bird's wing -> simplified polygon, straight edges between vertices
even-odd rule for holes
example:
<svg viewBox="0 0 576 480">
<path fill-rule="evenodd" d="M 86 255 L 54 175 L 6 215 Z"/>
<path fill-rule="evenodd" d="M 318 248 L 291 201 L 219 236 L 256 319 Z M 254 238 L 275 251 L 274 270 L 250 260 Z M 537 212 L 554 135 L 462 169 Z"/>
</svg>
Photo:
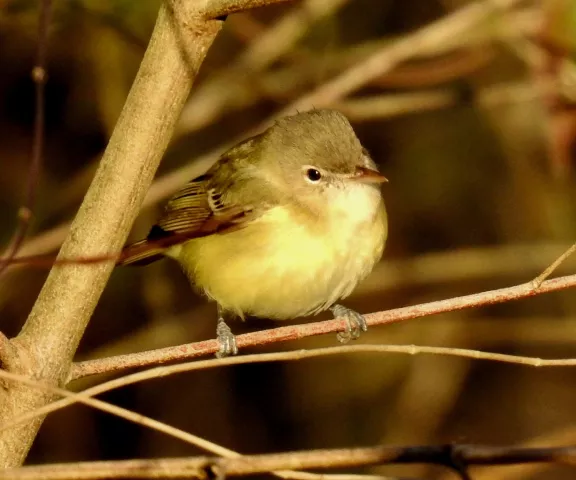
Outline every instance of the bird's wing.
<svg viewBox="0 0 576 480">
<path fill-rule="evenodd" d="M 262 176 L 255 160 L 259 143 L 262 139 L 262 135 L 257 135 L 237 145 L 222 155 L 218 162 L 205 174 L 190 181 L 169 200 L 161 217 L 145 239 L 125 247 L 117 263 L 121 265 L 132 264 L 147 264 L 162 257 L 166 249 L 191 239 L 218 233 L 224 234 L 242 227 L 272 207 L 277 201 L 277 190 Z"/>
<path fill-rule="evenodd" d="M 188 240 L 216 233 L 223 233 L 240 228 L 249 220 L 254 218 L 253 212 L 250 206 L 240 206 L 229 200 L 225 202 L 222 193 L 211 183 L 212 177 L 209 173 L 189 182 L 169 200 L 162 215 L 156 224 L 151 229 L 146 239 L 134 243 L 125 247 L 118 262 L 121 265 L 144 265 L 161 258 L 165 250 Z"/>
<path fill-rule="evenodd" d="M 210 176 L 204 175 L 188 183 L 169 200 L 161 217 L 148 236 L 148 240 L 154 240 L 174 236 L 181 236 L 186 239 L 199 237 L 226 230 L 243 222 L 251 211 L 250 207 L 243 207 L 230 202 L 225 203 L 222 198 L 222 193 L 216 188 L 210 184 Z"/>
</svg>

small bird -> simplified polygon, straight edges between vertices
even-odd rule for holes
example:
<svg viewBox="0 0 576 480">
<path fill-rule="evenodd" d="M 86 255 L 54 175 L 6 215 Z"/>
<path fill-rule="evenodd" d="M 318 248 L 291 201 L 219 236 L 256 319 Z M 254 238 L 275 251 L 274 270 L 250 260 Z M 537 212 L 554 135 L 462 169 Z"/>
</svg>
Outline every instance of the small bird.
<svg viewBox="0 0 576 480">
<path fill-rule="evenodd" d="M 178 261 L 191 282 L 218 304 L 219 357 L 238 353 L 235 338 L 226 322 L 226 318 L 251 316 L 281 320 L 314 314 L 330 309 L 335 316 L 347 319 L 347 331 L 339 334 L 341 343 L 357 337 L 367 327 L 363 316 L 335 302 L 350 294 L 359 282 L 369 274 L 382 254 L 387 234 L 387 216 L 379 184 L 387 181 L 361 144 L 345 116 L 334 110 L 315 110 L 279 119 L 265 131 L 238 144 L 224 153 L 206 173 L 189 182 L 169 200 L 161 217 L 145 239 L 125 247 L 118 263 L 144 265 L 166 256 Z"/>
</svg>

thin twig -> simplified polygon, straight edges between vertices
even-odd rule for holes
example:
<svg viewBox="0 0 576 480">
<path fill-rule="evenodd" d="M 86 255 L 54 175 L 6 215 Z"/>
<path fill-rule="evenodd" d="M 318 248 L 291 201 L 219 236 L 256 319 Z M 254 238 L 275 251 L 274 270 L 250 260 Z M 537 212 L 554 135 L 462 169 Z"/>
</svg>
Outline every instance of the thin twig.
<svg viewBox="0 0 576 480">
<path fill-rule="evenodd" d="M 181 373 L 219 367 L 257 363 L 304 360 L 303 359 L 355 353 L 373 354 L 384 353 L 395 353 L 412 355 L 429 354 L 450 356 L 500 362 L 535 367 L 557 367 L 576 366 L 576 359 L 546 359 L 454 348 L 410 345 L 348 345 L 342 346 L 304 350 L 246 355 L 221 359 L 202 360 L 167 366 L 161 366 L 123 376 L 89 388 L 81 392 L 83 397 L 92 397 L 122 387 L 149 380 Z M 53 412 L 75 403 L 75 398 L 64 398 L 12 419 L 0 426 L 0 430 L 12 427 L 16 425 Z M 186 346 L 173 347 L 181 348 Z"/>
<path fill-rule="evenodd" d="M 575 243 L 570 247 L 537 277 L 533 280 L 534 288 L 539 289 L 542 284 L 562 263 L 570 256 L 576 251 L 576 243 Z"/>
<path fill-rule="evenodd" d="M 187 28 L 193 28 L 194 22 L 200 22 L 199 32 L 189 40 L 186 50 L 189 55 L 185 58 L 178 40 L 179 34 L 170 20 L 166 5 L 162 4 L 151 40 L 130 93 L 92 183 L 85 197 L 61 251 L 61 256 L 67 258 L 96 256 L 120 250 L 170 139 L 181 109 L 189 93 L 194 77 L 192 70 L 198 70 L 209 47 L 221 27 L 221 21 L 206 22 L 195 17 L 188 18 Z M 20 334 L 13 340 L 18 347 L 30 353 L 35 375 L 49 383 L 58 383 L 65 377 L 78 344 L 113 268 L 109 263 L 87 266 L 77 265 L 53 268 Z M 0 435 L 0 467 L 18 466 L 24 459 L 41 423 L 41 418 L 15 429 L 2 431 Z M 2 391 L 0 421 L 4 422 L 47 403 L 52 398 L 50 394 L 31 390 L 19 385 L 12 385 L 10 389 Z"/>
<path fill-rule="evenodd" d="M 469 34 L 470 30 L 491 17 L 496 11 L 511 8 L 521 0 L 494 0 L 490 2 L 472 3 L 437 21 L 418 30 L 411 35 L 400 38 L 385 48 L 379 51 L 293 103 L 282 111 L 282 115 L 302 110 L 329 105 L 341 98 L 355 91 L 359 88 L 390 71 L 403 61 L 417 54 L 431 50 L 437 51 L 439 47 L 453 44 L 463 35 Z"/>
<path fill-rule="evenodd" d="M 0 276 L 4 272 L 10 262 L 17 254 L 24 241 L 29 229 L 33 214 L 42 167 L 45 130 L 45 86 L 47 78 L 47 71 L 48 31 L 51 15 L 51 0 L 42 0 L 39 5 L 38 36 L 36 63 L 32 71 L 32 78 L 35 85 L 35 107 L 33 139 L 29 171 L 27 177 L 24 201 L 18 212 L 18 224 L 8 247 L 7 262 L 0 263 Z"/>
<path fill-rule="evenodd" d="M 346 115 L 352 122 L 360 122 L 370 120 L 390 118 L 395 116 L 415 113 L 423 111 L 444 109 L 452 107 L 462 102 L 462 96 L 456 89 L 443 88 L 434 90 L 395 94 L 386 94 L 354 98 L 335 103 L 331 106 Z M 497 85 L 479 90 L 472 99 L 472 103 L 485 108 L 492 108 L 510 104 L 515 105 L 524 103 L 541 101 L 549 90 L 558 90 L 557 86 L 550 85 L 548 89 L 536 90 L 533 85 L 522 82 L 514 82 Z"/>
<path fill-rule="evenodd" d="M 303 96 L 282 112 L 292 112 L 296 109 L 302 111 L 314 106 L 328 106 L 344 97 L 353 90 L 384 74 L 402 62 L 430 51 L 438 52 L 452 45 L 462 45 L 463 39 L 457 34 L 461 31 L 465 41 L 469 32 L 483 22 L 495 9 L 489 5 L 474 3 L 423 28 L 405 36 L 381 48 L 366 60 L 359 62 L 332 81 Z M 222 151 L 235 143 L 231 142 L 222 145 L 211 151 L 197 158 L 195 162 L 184 166 L 159 178 L 150 189 L 142 205 L 149 206 L 167 197 L 179 188 L 187 180 L 203 173 L 218 157 Z M 31 240 L 30 247 L 24 246 L 27 254 L 36 254 L 55 249 L 61 242 L 69 228 L 67 224 L 62 224 Z M 521 0 L 496 0 L 499 8 L 511 8 Z M 346 81 L 346 77 L 354 77 L 353 86 Z M 251 131 L 261 130 L 268 120 Z M 361 74 L 366 70 L 366 75 Z M 218 5 L 217 1 L 212 5 Z"/>
<path fill-rule="evenodd" d="M 214 121 L 229 103 L 235 103 L 238 95 L 238 79 L 245 77 L 255 78 L 255 76 L 291 49 L 294 45 L 309 29 L 310 25 L 340 8 L 349 0 L 306 0 L 284 15 L 275 23 L 252 41 L 232 63 L 198 88 L 190 98 L 183 110 L 176 134 L 189 133 L 199 129 Z"/>
<path fill-rule="evenodd" d="M 71 403 L 80 403 L 110 414 L 134 423 L 168 435 L 194 446 L 225 458 L 241 458 L 241 454 L 232 450 L 228 449 L 210 441 L 146 416 L 92 397 L 85 392 L 75 393 L 30 379 L 26 376 L 0 370 L 0 378 L 11 381 L 53 394 L 61 396 Z M 301 472 L 290 470 L 280 470 L 272 473 L 279 478 L 299 480 L 317 480 L 318 475 L 307 472 Z M 13 427 L 22 421 L 16 420 L 0 426 L 0 431 Z M 37 415 L 28 415 L 27 420 L 38 418 L 41 414 L 40 409 L 30 413 Z"/>
<path fill-rule="evenodd" d="M 515 286 L 438 301 L 364 315 L 369 326 L 384 325 L 435 314 L 495 304 L 528 297 L 543 293 L 561 290 L 576 286 L 576 274 L 545 281 L 536 288 L 533 281 Z M 180 360 L 190 359 L 213 354 L 218 351 L 218 342 L 213 340 L 199 342 L 160 349 L 81 362 L 73 365 L 70 380 L 96 374 L 120 371 L 136 367 L 142 367 Z M 317 335 L 344 331 L 346 327 L 345 320 L 335 319 L 319 322 L 275 328 L 237 336 L 237 344 L 241 348 L 294 340 Z"/>
<path fill-rule="evenodd" d="M 72 403 L 78 403 L 86 405 L 100 411 L 106 412 L 134 423 L 168 435 L 183 441 L 189 444 L 218 455 L 225 456 L 240 455 L 232 451 L 194 435 L 146 416 L 95 398 L 84 393 L 76 393 L 34 380 L 26 376 L 0 370 L 0 378 L 28 386 L 34 389 L 47 392 L 62 397 Z M 7 423 L 0 425 L 0 431 L 6 430 L 20 423 L 19 421 L 10 421 Z M 37 415 L 32 416 L 28 415 L 26 419 L 38 418 Z M 36 411 L 30 413 L 36 413 Z"/>
<path fill-rule="evenodd" d="M 459 465 L 510 465 L 532 463 L 549 463 L 576 466 L 576 447 L 525 448 L 509 446 L 455 445 L 424 445 L 420 446 L 379 446 L 359 448 L 314 450 L 247 456 L 229 459 L 210 457 L 164 458 L 157 459 L 86 462 L 32 466 L 0 471 L 0 479 L 21 480 L 85 480 L 123 478 L 145 479 L 156 478 L 197 478 L 201 479 L 228 476 L 242 476 L 266 473 L 279 469 L 344 468 L 390 464 L 405 464 L 426 463 L 457 469 Z"/>
</svg>

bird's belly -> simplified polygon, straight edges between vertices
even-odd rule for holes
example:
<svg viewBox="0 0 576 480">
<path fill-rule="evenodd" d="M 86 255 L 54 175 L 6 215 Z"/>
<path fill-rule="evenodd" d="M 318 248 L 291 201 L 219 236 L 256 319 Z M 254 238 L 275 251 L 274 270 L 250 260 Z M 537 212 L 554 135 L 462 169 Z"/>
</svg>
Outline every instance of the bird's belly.
<svg viewBox="0 0 576 480">
<path fill-rule="evenodd" d="M 192 240 L 182 246 L 177 255 L 191 280 L 224 309 L 242 316 L 247 315 L 275 319 L 288 319 L 322 311 L 341 298 L 349 295 L 358 282 L 368 274 L 381 255 L 385 238 L 385 225 L 382 221 L 370 222 L 361 229 L 351 229 L 346 225 L 340 225 L 336 231 L 321 235 L 296 222 L 288 222 L 284 212 L 277 212 L 265 218 L 234 232 Z"/>
</svg>

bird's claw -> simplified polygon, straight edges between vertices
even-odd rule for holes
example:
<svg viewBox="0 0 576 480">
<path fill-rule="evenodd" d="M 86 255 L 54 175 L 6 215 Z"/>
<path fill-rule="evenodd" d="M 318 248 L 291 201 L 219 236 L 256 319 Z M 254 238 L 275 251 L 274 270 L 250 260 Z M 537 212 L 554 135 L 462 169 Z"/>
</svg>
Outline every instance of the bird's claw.
<svg viewBox="0 0 576 480">
<path fill-rule="evenodd" d="M 216 332 L 219 345 L 219 350 L 216 354 L 216 358 L 224 358 L 231 355 L 235 355 L 238 353 L 238 349 L 235 336 L 234 335 L 229 327 L 226 323 L 223 318 L 219 318 Z"/>
<path fill-rule="evenodd" d="M 364 316 L 355 311 L 341 305 L 335 305 L 329 309 L 335 317 L 346 319 L 346 331 L 337 333 L 337 338 L 340 343 L 346 343 L 350 341 L 359 338 L 360 334 L 367 331 L 368 327 Z"/>
</svg>

